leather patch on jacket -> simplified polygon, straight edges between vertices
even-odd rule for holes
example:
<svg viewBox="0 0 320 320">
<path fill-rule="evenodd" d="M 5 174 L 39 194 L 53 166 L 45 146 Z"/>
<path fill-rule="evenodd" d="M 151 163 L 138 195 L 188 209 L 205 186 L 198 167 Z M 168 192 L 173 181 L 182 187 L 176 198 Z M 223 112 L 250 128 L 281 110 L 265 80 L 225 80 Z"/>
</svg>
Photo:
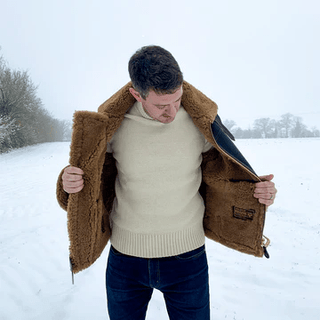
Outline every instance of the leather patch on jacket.
<svg viewBox="0 0 320 320">
<path fill-rule="evenodd" d="M 233 206 L 233 217 L 239 219 L 246 221 L 249 220 L 253 220 L 255 212 L 255 210 L 251 209 L 245 209 Z"/>
</svg>

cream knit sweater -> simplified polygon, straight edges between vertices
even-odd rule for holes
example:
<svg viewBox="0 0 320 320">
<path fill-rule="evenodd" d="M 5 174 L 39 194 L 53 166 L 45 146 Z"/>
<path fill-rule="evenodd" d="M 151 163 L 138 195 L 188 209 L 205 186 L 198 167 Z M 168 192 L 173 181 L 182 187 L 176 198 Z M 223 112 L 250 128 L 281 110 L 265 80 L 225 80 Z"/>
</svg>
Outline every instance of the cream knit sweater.
<svg viewBox="0 0 320 320">
<path fill-rule="evenodd" d="M 146 114 L 140 102 L 136 102 L 127 112 L 123 121 L 109 143 L 107 152 L 112 152 L 115 159 L 118 172 L 115 188 L 116 195 L 111 216 L 111 226 L 112 230 L 111 243 L 116 249 L 125 254 L 145 258 L 167 257 L 190 251 L 203 245 L 205 241 L 203 226 L 204 202 L 198 191 L 200 186 L 202 177 L 201 172 L 202 153 L 207 151 L 212 147 L 194 124 L 191 118 L 181 105 L 174 121 L 169 124 L 163 124 L 154 120 Z"/>
</svg>

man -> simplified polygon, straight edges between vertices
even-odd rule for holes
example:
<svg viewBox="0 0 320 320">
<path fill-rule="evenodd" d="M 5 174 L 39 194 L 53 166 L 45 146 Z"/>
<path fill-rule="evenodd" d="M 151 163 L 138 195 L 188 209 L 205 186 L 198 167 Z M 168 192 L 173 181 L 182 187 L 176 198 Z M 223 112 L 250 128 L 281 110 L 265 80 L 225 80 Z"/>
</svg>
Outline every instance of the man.
<svg viewBox="0 0 320 320">
<path fill-rule="evenodd" d="M 265 208 L 274 202 L 276 191 L 271 175 L 259 178 L 230 140 L 231 135 L 222 124 L 217 114 L 217 105 L 185 81 L 177 62 L 169 52 L 159 46 L 147 46 L 137 51 L 129 61 L 130 82 L 99 107 L 98 113 L 80 112 L 75 114 L 69 166 L 63 170 L 59 176 L 57 194 L 59 203 L 68 213 L 68 224 L 70 240 L 70 258 L 72 270 L 77 272 L 91 265 L 101 253 L 110 238 L 111 244 L 106 275 L 108 310 L 110 319 L 145 319 L 148 304 L 155 287 L 163 293 L 170 319 L 210 319 L 207 257 L 205 251 L 205 236 L 237 250 L 257 256 L 268 255 L 262 232 L 265 218 Z"/>
</svg>

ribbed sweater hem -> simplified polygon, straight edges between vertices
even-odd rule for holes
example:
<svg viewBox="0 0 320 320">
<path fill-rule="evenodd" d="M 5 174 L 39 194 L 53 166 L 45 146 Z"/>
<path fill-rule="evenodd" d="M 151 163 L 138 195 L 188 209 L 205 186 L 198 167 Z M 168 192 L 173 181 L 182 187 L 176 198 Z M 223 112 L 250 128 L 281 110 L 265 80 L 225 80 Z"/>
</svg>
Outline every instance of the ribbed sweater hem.
<svg viewBox="0 0 320 320">
<path fill-rule="evenodd" d="M 121 253 L 137 257 L 146 258 L 157 258 L 175 256 L 195 249 L 205 244 L 205 236 L 202 224 L 200 225 L 196 225 L 190 228 L 171 233 L 159 234 L 147 234 L 135 233 L 121 228 L 114 223 L 113 224 L 112 229 L 111 244 Z"/>
</svg>

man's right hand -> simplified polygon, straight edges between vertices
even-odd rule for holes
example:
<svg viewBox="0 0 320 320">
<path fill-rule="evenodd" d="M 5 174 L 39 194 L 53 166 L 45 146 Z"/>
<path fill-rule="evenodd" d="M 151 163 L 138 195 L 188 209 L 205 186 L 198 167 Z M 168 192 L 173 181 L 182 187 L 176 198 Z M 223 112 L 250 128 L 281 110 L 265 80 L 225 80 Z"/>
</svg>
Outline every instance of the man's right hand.
<svg viewBox="0 0 320 320">
<path fill-rule="evenodd" d="M 62 176 L 63 186 L 64 191 L 68 193 L 76 193 L 80 191 L 81 191 L 84 186 L 84 181 L 82 177 L 84 173 L 80 168 L 70 166 L 66 168 L 65 168 Z"/>
</svg>

